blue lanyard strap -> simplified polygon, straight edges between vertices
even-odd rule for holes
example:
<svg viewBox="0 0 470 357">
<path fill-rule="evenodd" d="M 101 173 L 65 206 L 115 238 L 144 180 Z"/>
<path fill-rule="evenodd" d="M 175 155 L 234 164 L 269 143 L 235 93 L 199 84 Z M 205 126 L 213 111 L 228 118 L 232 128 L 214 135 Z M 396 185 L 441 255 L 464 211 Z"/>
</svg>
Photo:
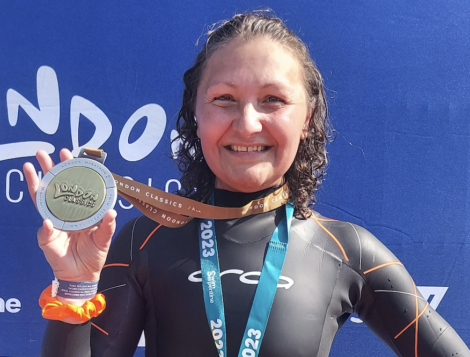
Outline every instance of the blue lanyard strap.
<svg viewBox="0 0 470 357">
<path fill-rule="evenodd" d="M 263 338 L 287 251 L 288 239 L 294 208 L 293 204 L 289 202 L 286 206 L 286 214 L 274 231 L 271 237 L 257 288 L 238 355 L 240 357 L 254 357 L 258 356 L 261 343 Z M 201 268 L 204 300 L 207 318 L 220 357 L 227 357 L 225 318 L 216 239 L 214 219 L 199 219 L 199 233 Z"/>
</svg>

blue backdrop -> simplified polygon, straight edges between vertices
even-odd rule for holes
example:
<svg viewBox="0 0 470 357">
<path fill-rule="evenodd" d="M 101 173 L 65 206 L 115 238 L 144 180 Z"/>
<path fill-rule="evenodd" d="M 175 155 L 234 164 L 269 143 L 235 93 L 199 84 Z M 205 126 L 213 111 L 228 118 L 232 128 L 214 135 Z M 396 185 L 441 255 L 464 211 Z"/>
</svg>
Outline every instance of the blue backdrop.
<svg viewBox="0 0 470 357">
<path fill-rule="evenodd" d="M 268 0 L 261 2 L 232 0 L 212 2 L 180 1 L 101 2 L 91 1 L 69 2 L 44 1 L 16 1 L 2 4 L 0 12 L 0 323 L 0 356 L 37 356 L 45 324 L 37 303 L 40 292 L 51 282 L 52 274 L 36 242 L 35 233 L 41 221 L 29 198 L 21 167 L 40 148 L 47 149 L 58 162 L 58 150 L 63 147 L 73 148 L 76 153 L 81 146 L 103 147 L 109 154 L 106 165 L 113 171 L 159 188 L 175 191 L 179 175 L 171 156 L 170 140 L 181 100 L 183 71 L 190 66 L 199 48 L 195 44 L 208 25 L 239 12 L 257 8 L 272 8 L 307 44 L 324 77 L 336 139 L 329 147 L 330 164 L 327 178 L 318 194 L 317 210 L 327 216 L 360 224 L 376 235 L 405 263 L 423 294 L 470 345 L 469 276 L 469 221 L 470 51 L 470 4 L 465 0 L 334 1 Z M 335 341 L 331 356 L 393 355 L 361 322 L 353 319 L 344 326 Z M 138 212 L 121 199 L 117 205 L 119 227 Z M 135 355 L 143 357 L 143 347 Z"/>
</svg>

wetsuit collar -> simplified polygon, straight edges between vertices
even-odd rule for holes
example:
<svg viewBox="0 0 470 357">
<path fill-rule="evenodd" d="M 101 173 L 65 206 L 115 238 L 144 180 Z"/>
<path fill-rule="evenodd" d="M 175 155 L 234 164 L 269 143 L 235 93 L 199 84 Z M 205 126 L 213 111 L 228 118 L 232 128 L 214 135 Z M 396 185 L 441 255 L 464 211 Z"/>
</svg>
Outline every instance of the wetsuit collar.
<svg viewBox="0 0 470 357">
<path fill-rule="evenodd" d="M 215 206 L 224 207 L 240 207 L 245 205 L 251 201 L 262 198 L 270 194 L 283 186 L 276 186 L 270 188 L 250 193 L 246 193 L 236 192 L 220 189 L 214 189 L 214 200 Z"/>
<path fill-rule="evenodd" d="M 263 240 L 268 241 L 272 234 L 275 228 L 280 222 L 285 215 L 285 210 L 283 206 L 271 211 L 236 219 L 220 220 L 215 220 L 216 229 L 220 232 L 224 232 L 219 235 L 219 241 L 223 238 L 234 243 L 245 244 Z M 244 205 L 253 200 L 265 197 L 280 187 L 278 186 L 251 193 L 245 193 L 235 192 L 219 189 L 215 189 L 214 194 L 215 205 L 226 207 L 239 207 Z"/>
</svg>

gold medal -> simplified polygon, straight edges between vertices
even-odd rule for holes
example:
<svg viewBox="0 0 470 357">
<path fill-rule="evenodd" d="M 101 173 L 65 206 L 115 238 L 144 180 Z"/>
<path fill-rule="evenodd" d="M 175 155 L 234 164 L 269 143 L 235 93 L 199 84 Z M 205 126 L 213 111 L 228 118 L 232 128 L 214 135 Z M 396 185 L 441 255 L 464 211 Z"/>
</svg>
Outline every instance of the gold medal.
<svg viewBox="0 0 470 357">
<path fill-rule="evenodd" d="M 99 153 L 101 157 L 88 154 L 82 149 L 79 157 L 71 160 L 65 161 L 53 167 L 44 177 L 40 183 L 36 197 L 38 211 L 44 219 L 50 219 L 56 228 L 65 231 L 79 231 L 97 225 L 102 219 L 107 211 L 113 208 L 117 198 L 116 186 L 111 172 L 102 164 L 106 156 L 105 152 L 94 151 Z"/>
</svg>

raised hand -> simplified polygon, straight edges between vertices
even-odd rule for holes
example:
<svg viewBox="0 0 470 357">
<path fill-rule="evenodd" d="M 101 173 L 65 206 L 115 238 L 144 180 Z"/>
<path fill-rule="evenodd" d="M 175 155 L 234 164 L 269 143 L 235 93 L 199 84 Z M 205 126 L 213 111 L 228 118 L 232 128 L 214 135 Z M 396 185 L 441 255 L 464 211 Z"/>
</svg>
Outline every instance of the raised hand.
<svg viewBox="0 0 470 357">
<path fill-rule="evenodd" d="M 74 232 L 65 232 L 55 229 L 51 221 L 46 219 L 37 233 L 38 243 L 57 278 L 63 280 L 81 282 L 93 282 L 99 280 L 100 273 L 106 259 L 112 237 L 115 230 L 115 223 L 116 211 L 110 210 L 105 215 L 99 225 L 82 231 Z M 23 169 L 28 186 L 29 194 L 36 205 L 36 194 L 39 183 L 39 179 L 34 166 L 30 163 L 25 163 Z M 36 156 L 44 175 L 55 165 L 49 155 L 44 151 L 39 151 Z M 72 159 L 73 155 L 69 150 L 63 149 L 60 153 L 61 161 Z"/>
</svg>

